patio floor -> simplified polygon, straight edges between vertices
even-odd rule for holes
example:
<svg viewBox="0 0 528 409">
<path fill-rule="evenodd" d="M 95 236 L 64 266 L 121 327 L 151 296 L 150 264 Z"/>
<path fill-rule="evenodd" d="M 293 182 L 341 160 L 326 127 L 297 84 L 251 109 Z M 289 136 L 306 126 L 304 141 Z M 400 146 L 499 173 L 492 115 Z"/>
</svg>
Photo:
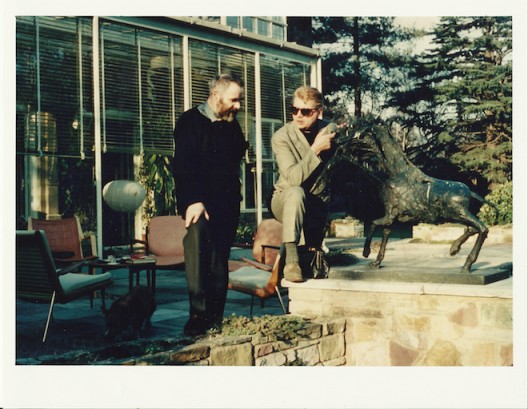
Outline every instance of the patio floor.
<svg viewBox="0 0 528 409">
<path fill-rule="evenodd" d="M 46 343 L 41 342 L 48 311 L 48 304 L 36 304 L 20 300 L 16 300 L 16 359 L 19 364 L 31 363 L 31 359 L 47 355 L 58 355 L 68 352 L 93 350 L 108 345 L 102 337 L 106 329 L 103 314 L 101 310 L 101 298 L 96 298 L 91 310 L 88 297 L 62 305 L 58 303 L 54 308 L 54 318 L 51 323 Z M 157 308 L 151 319 L 152 327 L 142 332 L 142 338 L 152 339 L 184 338 L 183 327 L 188 318 L 188 301 L 185 271 L 160 271 L 156 274 L 156 298 Z M 228 291 L 225 309 L 225 316 L 234 315 L 248 316 L 250 311 L 251 296 L 233 291 Z M 129 278 L 127 269 L 112 270 L 113 283 L 107 290 L 106 305 L 110 306 L 113 300 L 128 292 Z M 258 298 L 254 299 L 253 316 L 283 314 L 278 298 L 273 296 L 265 301 L 262 309 Z M 331 249 L 350 249 L 360 257 L 363 239 L 333 239 L 326 240 L 326 245 Z M 511 261 L 511 245 L 494 245 L 485 243 L 479 262 L 485 264 L 484 259 L 492 257 L 497 251 Z M 411 259 L 406 261 L 406 265 L 419 262 L 419 257 L 412 256 L 416 253 L 415 249 L 410 253 Z M 285 304 L 288 309 L 288 289 L 284 287 L 281 291 Z M 442 253 L 447 252 L 448 246 L 444 244 L 437 247 L 436 252 Z M 140 285 L 146 285 L 145 271 L 140 273 Z M 250 255 L 233 253 L 232 259 Z M 424 245 L 427 253 L 431 252 L 430 246 Z M 394 243 L 400 242 L 396 238 Z M 238 250 L 244 252 L 249 250 Z"/>
<path fill-rule="evenodd" d="M 56 355 L 77 350 L 89 350 L 106 345 L 103 336 L 106 328 L 101 308 L 101 299 L 95 297 L 92 310 L 88 298 L 82 298 L 66 304 L 56 304 L 46 342 L 41 342 L 48 311 L 48 304 L 36 304 L 26 301 L 16 300 L 16 359 L 33 358 L 44 355 Z M 167 271 L 159 270 L 156 275 L 156 298 L 157 308 L 151 320 L 153 327 L 142 332 L 142 337 L 151 339 L 160 338 L 174 338 L 183 337 L 183 327 L 188 318 L 188 300 L 185 271 Z M 248 295 L 229 290 L 224 315 L 249 315 L 251 299 Z M 114 299 L 128 292 L 128 271 L 124 269 L 112 270 L 113 284 L 107 288 L 106 304 L 108 308 Z M 283 313 L 277 297 L 272 297 L 266 300 L 262 309 L 258 298 L 254 298 L 253 315 L 258 316 L 266 314 L 279 315 Z M 145 271 L 140 274 L 140 285 L 146 285 Z M 283 297 L 285 302 L 288 297 Z"/>
</svg>

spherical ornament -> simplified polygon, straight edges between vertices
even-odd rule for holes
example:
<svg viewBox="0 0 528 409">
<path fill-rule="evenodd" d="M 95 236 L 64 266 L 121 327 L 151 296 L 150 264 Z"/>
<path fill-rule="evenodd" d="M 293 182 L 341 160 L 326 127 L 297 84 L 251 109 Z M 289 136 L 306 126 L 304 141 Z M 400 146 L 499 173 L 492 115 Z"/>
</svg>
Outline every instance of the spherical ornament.
<svg viewBox="0 0 528 409">
<path fill-rule="evenodd" d="M 123 212 L 133 212 L 137 210 L 143 202 L 146 195 L 146 192 L 143 186 L 137 182 L 125 180 L 115 180 L 106 184 L 103 189 L 103 198 L 110 208 L 116 211 Z"/>
</svg>

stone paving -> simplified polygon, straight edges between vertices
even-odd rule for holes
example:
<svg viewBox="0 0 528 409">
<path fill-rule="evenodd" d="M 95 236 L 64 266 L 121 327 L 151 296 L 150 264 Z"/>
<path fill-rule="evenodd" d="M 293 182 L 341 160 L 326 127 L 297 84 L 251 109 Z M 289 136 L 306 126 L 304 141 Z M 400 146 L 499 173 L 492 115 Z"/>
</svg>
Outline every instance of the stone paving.
<svg viewBox="0 0 528 409">
<path fill-rule="evenodd" d="M 88 350 L 105 346 L 103 335 L 105 331 L 105 325 L 101 307 L 101 299 L 95 297 L 92 310 L 88 298 L 84 298 L 65 304 L 56 304 L 46 343 L 41 342 L 49 305 L 16 300 L 16 360 L 35 358 L 44 355 L 57 355 L 78 350 Z M 155 339 L 184 337 L 182 330 L 188 318 L 188 298 L 184 271 L 161 271 L 156 274 L 156 296 L 157 308 L 152 318 L 152 327 L 141 334 L 143 338 Z M 228 290 L 225 314 L 249 315 L 251 296 Z M 106 305 L 110 307 L 112 300 L 128 292 L 128 272 L 124 270 L 112 270 L 113 283 L 107 290 Z M 254 301 L 253 315 L 257 316 L 266 314 L 277 315 L 283 314 L 277 297 L 266 299 L 262 308 L 258 299 Z M 145 275 L 142 271 L 140 285 L 146 285 Z"/>
</svg>

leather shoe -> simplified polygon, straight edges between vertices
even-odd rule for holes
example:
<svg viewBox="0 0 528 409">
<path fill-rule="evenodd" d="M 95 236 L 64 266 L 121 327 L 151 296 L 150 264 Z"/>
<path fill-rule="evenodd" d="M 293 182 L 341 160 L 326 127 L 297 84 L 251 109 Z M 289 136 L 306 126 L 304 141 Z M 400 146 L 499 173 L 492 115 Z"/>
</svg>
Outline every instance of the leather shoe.
<svg viewBox="0 0 528 409">
<path fill-rule="evenodd" d="M 205 319 L 198 316 L 192 315 L 189 319 L 185 325 L 183 331 L 184 334 L 188 336 L 193 336 L 204 335 L 207 331 L 209 327 Z"/>
<path fill-rule="evenodd" d="M 283 272 L 284 276 L 285 279 L 291 282 L 302 282 L 305 280 L 304 279 L 302 275 L 302 271 L 300 266 L 299 263 L 287 263 L 284 268 Z"/>
</svg>

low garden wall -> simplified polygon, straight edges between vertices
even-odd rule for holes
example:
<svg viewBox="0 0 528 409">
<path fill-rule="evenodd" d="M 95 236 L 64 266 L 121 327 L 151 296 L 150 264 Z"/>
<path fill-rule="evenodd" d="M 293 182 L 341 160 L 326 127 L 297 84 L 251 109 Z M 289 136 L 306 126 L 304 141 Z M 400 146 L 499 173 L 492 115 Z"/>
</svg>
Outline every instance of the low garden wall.
<svg viewBox="0 0 528 409">
<path fill-rule="evenodd" d="M 296 339 L 286 341 L 273 340 L 263 335 L 209 338 L 185 347 L 177 351 L 167 351 L 148 358 L 138 358 L 128 363 L 135 364 L 154 364 L 193 365 L 238 366 L 313 366 L 320 365 L 337 366 L 346 364 L 345 353 L 345 337 L 346 321 L 342 319 L 325 322 L 311 322 Z"/>
<path fill-rule="evenodd" d="M 212 366 L 338 366 L 346 365 L 345 350 L 346 319 L 332 319 L 330 320 L 303 320 L 302 328 L 297 330 L 286 339 L 277 339 L 276 334 L 262 335 L 223 336 L 219 334 L 210 335 L 196 340 L 187 337 L 178 339 L 145 339 L 120 343 L 92 351 L 75 351 L 59 356 L 48 356 L 19 360 L 16 364 L 29 365 L 189 365 Z"/>
<path fill-rule="evenodd" d="M 345 359 L 347 365 L 373 366 L 377 365 L 394 366 L 432 365 L 437 366 L 509 366 L 513 364 L 512 302 L 511 287 L 507 283 L 494 283 L 487 286 L 460 286 L 437 284 L 356 282 L 348 280 L 311 280 L 302 286 L 290 287 L 290 311 L 299 316 L 342 317 L 346 319 L 345 342 Z"/>
</svg>

